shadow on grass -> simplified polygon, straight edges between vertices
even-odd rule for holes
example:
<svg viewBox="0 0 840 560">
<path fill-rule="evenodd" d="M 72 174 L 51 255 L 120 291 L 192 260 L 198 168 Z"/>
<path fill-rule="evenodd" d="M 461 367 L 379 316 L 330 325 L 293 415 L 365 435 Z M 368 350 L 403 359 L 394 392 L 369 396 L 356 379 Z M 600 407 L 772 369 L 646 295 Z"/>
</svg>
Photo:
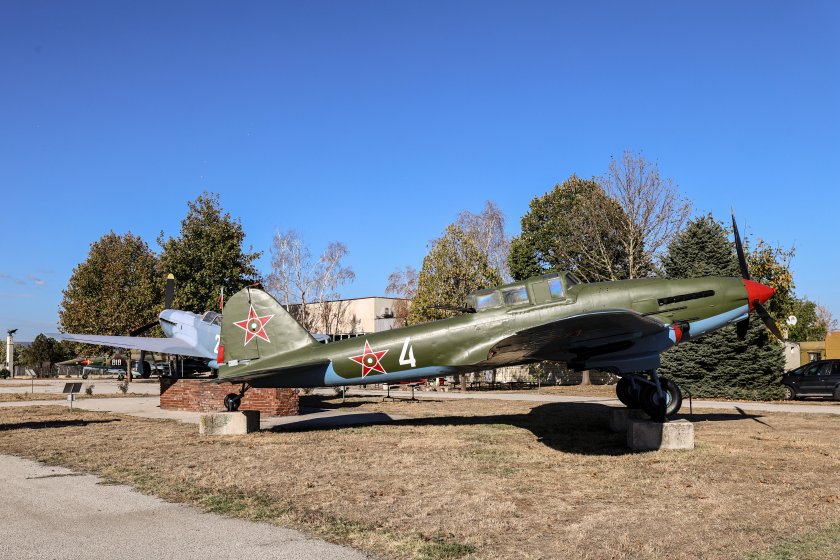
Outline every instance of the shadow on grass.
<svg viewBox="0 0 840 560">
<path fill-rule="evenodd" d="M 119 419 L 85 420 L 78 419 L 76 420 L 61 420 L 39 421 L 12 423 L 6 423 L 0 424 L 0 432 L 7 431 L 29 429 L 47 429 L 73 427 L 82 427 L 91 424 L 101 424 L 106 423 L 119 422 Z"/>
<path fill-rule="evenodd" d="M 381 418 L 379 414 L 372 414 L 370 424 L 386 422 L 393 426 L 507 426 L 524 429 L 533 433 L 541 443 L 555 450 L 571 453 L 589 455 L 621 455 L 632 453 L 627 447 L 626 433 L 613 433 L 609 427 L 610 412 L 613 407 L 598 403 L 582 402 L 543 403 L 522 414 L 503 414 L 499 415 L 418 417 L 387 422 L 387 418 Z M 740 411 L 736 413 L 702 413 L 676 416 L 694 422 L 713 422 L 750 420 L 762 423 L 761 416 Z M 353 410 L 370 403 L 369 399 L 347 399 L 346 403 L 327 402 L 330 398 L 307 396 L 306 406 L 317 406 L 322 409 L 340 409 Z M 337 421 L 327 425 L 316 422 L 299 425 L 296 429 L 302 431 L 329 429 L 340 429 L 348 425 Z M 407 416 L 422 411 L 422 403 L 431 402 L 423 398 L 420 404 L 407 406 L 404 412 Z M 362 415 L 348 414 L 348 418 Z"/>
</svg>

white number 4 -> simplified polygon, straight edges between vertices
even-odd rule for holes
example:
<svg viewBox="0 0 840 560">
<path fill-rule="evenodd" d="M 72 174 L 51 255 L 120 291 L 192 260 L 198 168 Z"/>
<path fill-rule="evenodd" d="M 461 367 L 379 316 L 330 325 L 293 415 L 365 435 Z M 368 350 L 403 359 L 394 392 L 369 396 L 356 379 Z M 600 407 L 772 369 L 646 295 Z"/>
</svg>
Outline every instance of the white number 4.
<svg viewBox="0 0 840 560">
<path fill-rule="evenodd" d="M 413 352 L 413 348 L 410 344 L 410 337 L 407 337 L 404 342 L 399 360 L 399 365 L 410 365 L 411 368 L 416 367 L 416 363 Z"/>
</svg>

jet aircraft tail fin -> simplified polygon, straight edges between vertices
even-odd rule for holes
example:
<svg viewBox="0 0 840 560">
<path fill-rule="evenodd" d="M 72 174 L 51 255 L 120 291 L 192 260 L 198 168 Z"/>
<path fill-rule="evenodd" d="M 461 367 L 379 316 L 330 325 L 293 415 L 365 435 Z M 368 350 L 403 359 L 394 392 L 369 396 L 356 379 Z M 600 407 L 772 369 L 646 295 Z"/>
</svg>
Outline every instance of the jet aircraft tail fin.
<svg viewBox="0 0 840 560">
<path fill-rule="evenodd" d="M 218 360 L 219 365 L 244 360 L 250 360 L 295 350 L 308 345 L 318 343 L 272 296 L 259 288 L 247 287 L 233 295 L 224 305 Z"/>
</svg>

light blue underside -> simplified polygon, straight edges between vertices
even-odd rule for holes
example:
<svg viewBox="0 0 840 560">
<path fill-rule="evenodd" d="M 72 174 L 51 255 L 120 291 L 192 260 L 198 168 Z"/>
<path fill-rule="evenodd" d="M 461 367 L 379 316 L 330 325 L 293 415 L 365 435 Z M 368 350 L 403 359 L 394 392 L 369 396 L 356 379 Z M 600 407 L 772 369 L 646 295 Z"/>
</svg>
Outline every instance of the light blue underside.
<svg viewBox="0 0 840 560">
<path fill-rule="evenodd" d="M 411 380 L 423 378 L 445 377 L 454 373 L 456 368 L 441 366 L 414 368 L 397 372 L 383 373 L 371 373 L 364 377 L 346 379 L 338 375 L 333 368 L 332 362 L 327 367 L 324 377 L 324 386 L 331 386 L 356 385 L 386 383 Z"/>
<path fill-rule="evenodd" d="M 697 321 L 690 322 L 689 334 L 690 338 L 695 338 L 723 327 L 729 324 L 733 324 L 747 318 L 749 314 L 749 307 L 745 305 L 721 314 Z"/>
</svg>

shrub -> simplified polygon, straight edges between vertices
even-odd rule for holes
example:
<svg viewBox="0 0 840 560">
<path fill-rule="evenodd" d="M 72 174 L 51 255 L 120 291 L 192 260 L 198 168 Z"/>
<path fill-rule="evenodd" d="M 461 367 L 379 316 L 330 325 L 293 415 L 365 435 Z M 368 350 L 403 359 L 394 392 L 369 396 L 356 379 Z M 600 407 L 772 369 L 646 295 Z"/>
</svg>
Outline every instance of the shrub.
<svg viewBox="0 0 840 560">
<path fill-rule="evenodd" d="M 0 370 L 0 379 L 6 379 L 10 377 L 10 372 L 7 368 L 3 368 L 1 369 Z"/>
<path fill-rule="evenodd" d="M 93 394 L 94 385 L 92 384 L 90 384 L 85 387 L 85 393 L 90 396 L 91 395 Z"/>
<path fill-rule="evenodd" d="M 123 383 L 118 384 L 117 388 L 122 394 L 126 394 L 128 390 L 128 382 L 126 381 L 121 382 Z"/>
</svg>

